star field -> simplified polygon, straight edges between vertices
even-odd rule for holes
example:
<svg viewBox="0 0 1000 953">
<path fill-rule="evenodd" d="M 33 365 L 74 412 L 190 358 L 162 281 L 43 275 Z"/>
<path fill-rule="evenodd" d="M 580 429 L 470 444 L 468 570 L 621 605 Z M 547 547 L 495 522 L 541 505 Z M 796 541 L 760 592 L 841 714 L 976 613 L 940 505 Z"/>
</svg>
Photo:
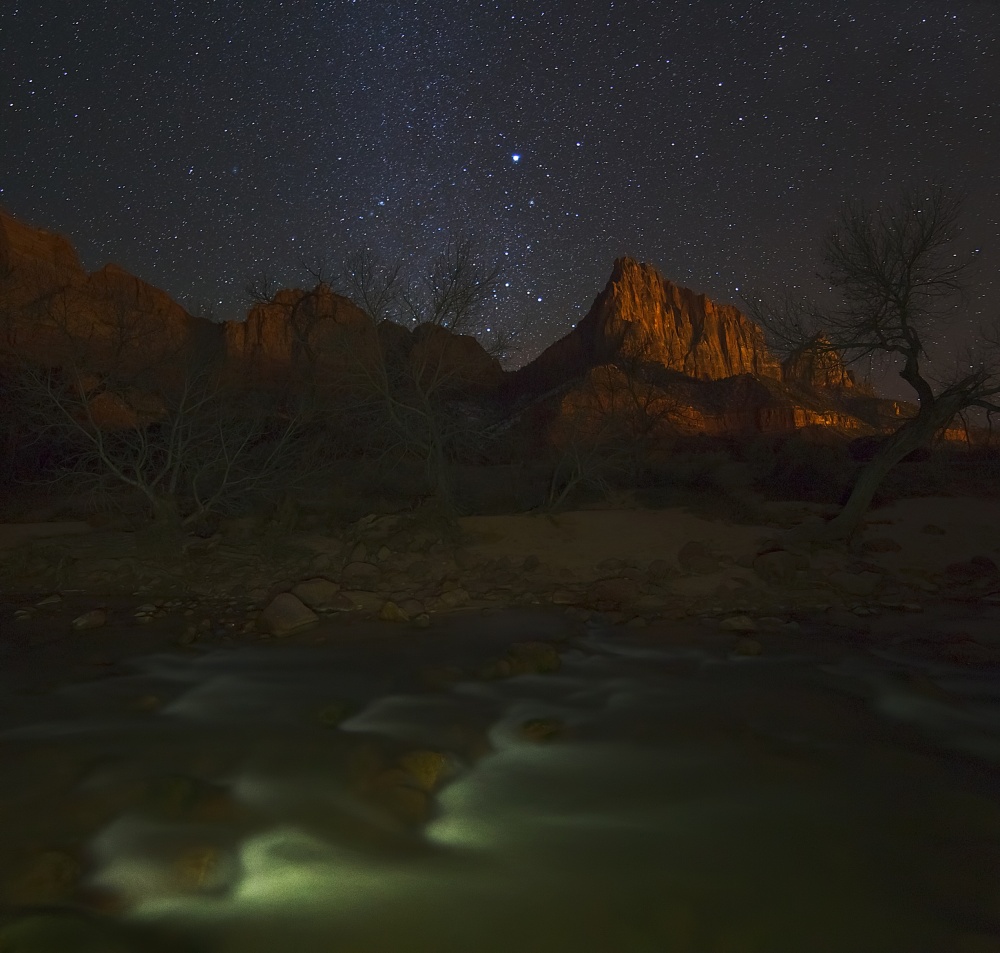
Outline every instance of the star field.
<svg viewBox="0 0 1000 953">
<path fill-rule="evenodd" d="M 419 268 L 452 234 L 469 233 L 506 271 L 492 320 L 530 323 L 520 360 L 528 359 L 579 320 L 622 253 L 654 262 L 667 276 L 727 302 L 775 280 L 811 289 L 818 266 L 818 240 L 845 196 L 876 198 L 907 182 L 942 178 L 968 194 L 966 239 L 980 251 L 980 283 L 967 322 L 997 309 L 1000 267 L 1000 5 L 990 0 L 948 3 L 893 0 L 722 2 L 450 0 L 83 0 L 6 0 L 0 14 L 0 204 L 26 221 L 68 234 L 91 269 L 113 259 L 188 305 L 229 319 L 246 311 L 246 279 L 265 267 L 283 283 L 302 283 L 301 259 L 336 261 L 347 250 L 365 245 Z"/>
</svg>

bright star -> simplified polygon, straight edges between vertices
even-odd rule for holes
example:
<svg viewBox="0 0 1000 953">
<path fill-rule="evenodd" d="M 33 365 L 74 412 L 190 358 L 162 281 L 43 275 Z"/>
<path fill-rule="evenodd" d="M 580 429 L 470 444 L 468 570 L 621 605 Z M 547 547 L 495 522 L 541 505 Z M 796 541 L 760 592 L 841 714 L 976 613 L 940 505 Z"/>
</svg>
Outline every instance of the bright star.
<svg viewBox="0 0 1000 953">
<path fill-rule="evenodd" d="M 521 157 L 520 154 L 515 153 L 511 156 L 513 163 L 517 163 L 519 162 Z"/>
</svg>

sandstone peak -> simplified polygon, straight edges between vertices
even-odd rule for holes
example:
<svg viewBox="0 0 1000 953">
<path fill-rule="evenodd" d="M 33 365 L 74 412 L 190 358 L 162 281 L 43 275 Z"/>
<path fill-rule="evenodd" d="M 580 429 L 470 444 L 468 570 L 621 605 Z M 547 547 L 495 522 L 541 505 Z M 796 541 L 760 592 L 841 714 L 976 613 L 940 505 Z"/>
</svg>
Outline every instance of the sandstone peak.
<svg viewBox="0 0 1000 953">
<path fill-rule="evenodd" d="M 84 344 L 97 355 L 101 350 L 120 353 L 123 340 L 129 340 L 130 357 L 143 362 L 175 349 L 190 333 L 192 317 L 167 294 L 112 263 L 88 275 L 71 243 L 62 236 L 26 224 L 0 210 L 0 308 L 6 309 L 6 344 L 17 348 L 23 355 L 45 361 L 66 359 L 68 354 Z"/>
<path fill-rule="evenodd" d="M 616 260 L 609 281 L 578 326 L 515 374 L 515 387 L 536 392 L 550 388 L 593 367 L 626 359 L 660 365 L 695 379 L 716 380 L 746 374 L 761 378 L 781 379 L 781 365 L 767 347 L 762 329 L 733 305 L 719 304 L 707 297 L 665 279 L 653 265 L 624 256 Z"/>
</svg>

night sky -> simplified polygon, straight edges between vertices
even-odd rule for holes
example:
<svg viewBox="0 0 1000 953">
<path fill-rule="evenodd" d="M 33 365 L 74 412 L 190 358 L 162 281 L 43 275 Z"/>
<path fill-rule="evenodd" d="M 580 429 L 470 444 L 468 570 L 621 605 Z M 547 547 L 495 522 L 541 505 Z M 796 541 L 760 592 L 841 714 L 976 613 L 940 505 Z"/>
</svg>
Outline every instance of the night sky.
<svg viewBox="0 0 1000 953">
<path fill-rule="evenodd" d="M 812 288 L 820 237 L 844 196 L 878 197 L 905 183 L 942 178 L 968 193 L 967 243 L 980 251 L 980 286 L 965 324 L 1000 307 L 1000 4 L 995 0 L 854 0 L 729 2 L 373 0 L 6 0 L 0 6 L 0 204 L 17 216 L 72 237 L 89 269 L 112 260 L 168 291 L 192 310 L 208 307 L 221 319 L 244 313 L 246 279 L 264 267 L 284 283 L 303 283 L 302 257 L 335 260 L 348 249 L 366 245 L 419 266 L 453 234 L 469 233 L 507 269 L 493 319 L 532 323 L 520 360 L 531 357 L 579 320 L 622 253 L 653 262 L 669 277 L 725 302 L 776 281 Z"/>
</svg>

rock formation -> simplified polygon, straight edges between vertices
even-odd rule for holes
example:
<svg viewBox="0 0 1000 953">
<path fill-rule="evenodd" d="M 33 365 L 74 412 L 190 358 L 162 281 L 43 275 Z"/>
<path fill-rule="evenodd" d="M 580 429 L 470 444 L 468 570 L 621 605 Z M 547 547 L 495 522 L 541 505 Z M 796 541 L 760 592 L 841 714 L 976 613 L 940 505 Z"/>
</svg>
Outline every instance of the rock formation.
<svg viewBox="0 0 1000 953">
<path fill-rule="evenodd" d="M 0 209 L 0 276 L 16 273 L 26 285 L 29 280 L 45 286 L 57 286 L 71 283 L 83 277 L 84 271 L 75 250 L 69 241 L 62 236 L 28 226 Z"/>
<path fill-rule="evenodd" d="M 790 353 L 782 363 L 782 378 L 786 383 L 804 385 L 812 388 L 845 390 L 870 393 L 870 389 L 858 384 L 853 373 L 846 367 L 840 355 L 826 336 L 821 333 L 815 336 L 806 344 Z"/>
<path fill-rule="evenodd" d="M 386 322 L 376 327 L 356 304 L 322 284 L 309 290 L 286 289 L 252 308 L 246 320 L 216 325 L 191 316 L 166 294 L 112 263 L 88 275 L 67 239 L 26 225 L 0 211 L 0 337 L 9 353 L 55 364 L 76 358 L 85 345 L 90 369 L 100 371 L 101 361 L 122 360 L 122 354 L 141 366 L 171 366 L 171 355 L 212 346 L 232 388 L 349 391 L 378 389 L 380 373 L 395 375 L 395 386 L 411 386 L 414 378 L 441 395 L 476 397 L 500 391 L 517 406 L 553 390 L 560 393 L 535 422 L 561 418 L 617 419 L 626 429 L 654 433 L 669 425 L 677 431 L 714 433 L 789 430 L 817 424 L 843 430 L 870 430 L 872 400 L 824 339 L 819 337 L 780 364 L 766 346 L 762 329 L 732 305 L 722 305 L 664 279 L 653 267 L 625 257 L 616 262 L 609 282 L 579 325 L 523 369 L 507 375 L 477 340 L 428 323 L 412 329 Z"/>
<path fill-rule="evenodd" d="M 705 296 L 667 281 L 650 264 L 642 264 L 630 258 L 617 259 L 609 281 L 584 318 L 571 332 L 548 348 L 539 357 L 513 375 L 511 385 L 516 391 L 540 393 L 590 368 L 625 358 L 645 363 L 655 363 L 693 378 L 716 380 L 747 373 L 759 378 L 781 379 L 781 365 L 767 347 L 762 329 L 733 306 L 716 304 Z"/>
<path fill-rule="evenodd" d="M 224 362 L 229 383 L 252 389 L 280 383 L 302 389 L 313 384 L 329 389 L 354 389 L 369 385 L 377 341 L 384 351 L 403 356 L 424 376 L 433 366 L 437 381 L 445 389 L 483 392 L 495 388 L 504 375 L 500 365 L 473 337 L 459 336 L 437 326 L 419 326 L 413 330 L 387 323 L 376 332 L 369 318 L 351 301 L 322 284 L 310 290 L 284 289 L 269 301 L 252 306 L 246 320 L 217 324 L 193 317 L 164 292 L 111 263 L 90 274 L 83 267 L 71 243 L 61 236 L 31 227 L 0 210 L 0 338 L 8 354 L 52 365 L 83 361 L 91 371 L 110 365 L 147 369 L 158 364 L 178 366 L 176 356 L 186 349 L 203 357 L 212 352 Z"/>
<path fill-rule="evenodd" d="M 297 386 L 303 384 L 302 375 L 312 373 L 322 377 L 325 385 L 342 384 L 361 348 L 370 348 L 370 322 L 359 308 L 323 284 L 311 290 L 285 289 L 278 291 L 270 301 L 254 304 L 244 322 L 230 321 L 224 324 L 224 342 L 226 363 L 236 378 L 253 387 L 290 381 Z"/>
<path fill-rule="evenodd" d="M 268 302 L 254 305 L 245 322 L 226 322 L 224 334 L 227 363 L 236 376 L 257 386 L 284 382 L 302 387 L 304 374 L 325 391 L 369 389 L 378 385 L 380 354 L 388 361 L 407 361 L 416 375 L 428 384 L 430 374 L 447 390 L 483 391 L 495 388 L 504 375 L 499 362 L 487 353 L 475 337 L 457 335 L 438 325 L 424 324 L 411 329 L 384 320 L 376 329 L 367 315 L 351 301 L 322 284 L 311 290 L 282 289 Z"/>
<path fill-rule="evenodd" d="M 878 430 L 884 409 L 868 388 L 860 386 L 824 337 L 819 336 L 781 363 L 767 347 L 763 330 L 735 307 L 721 304 L 665 280 L 652 266 L 626 258 L 617 260 L 608 284 L 577 327 L 508 379 L 503 392 L 516 405 L 543 394 L 545 406 L 524 414 L 524 427 L 540 428 L 556 443 L 599 435 L 604 441 L 612 431 L 644 439 L 654 432 L 729 434 L 790 431 L 810 427 L 822 427 L 853 434 Z"/>
<path fill-rule="evenodd" d="M 71 244 L 64 237 L 28 226 L 0 210 L 0 318 L 4 345 L 22 357 L 56 363 L 80 359 L 85 350 L 88 363 L 98 366 L 112 359 L 149 365 L 174 353 L 191 336 L 194 319 L 165 293 L 111 263 L 88 275 Z"/>
</svg>

